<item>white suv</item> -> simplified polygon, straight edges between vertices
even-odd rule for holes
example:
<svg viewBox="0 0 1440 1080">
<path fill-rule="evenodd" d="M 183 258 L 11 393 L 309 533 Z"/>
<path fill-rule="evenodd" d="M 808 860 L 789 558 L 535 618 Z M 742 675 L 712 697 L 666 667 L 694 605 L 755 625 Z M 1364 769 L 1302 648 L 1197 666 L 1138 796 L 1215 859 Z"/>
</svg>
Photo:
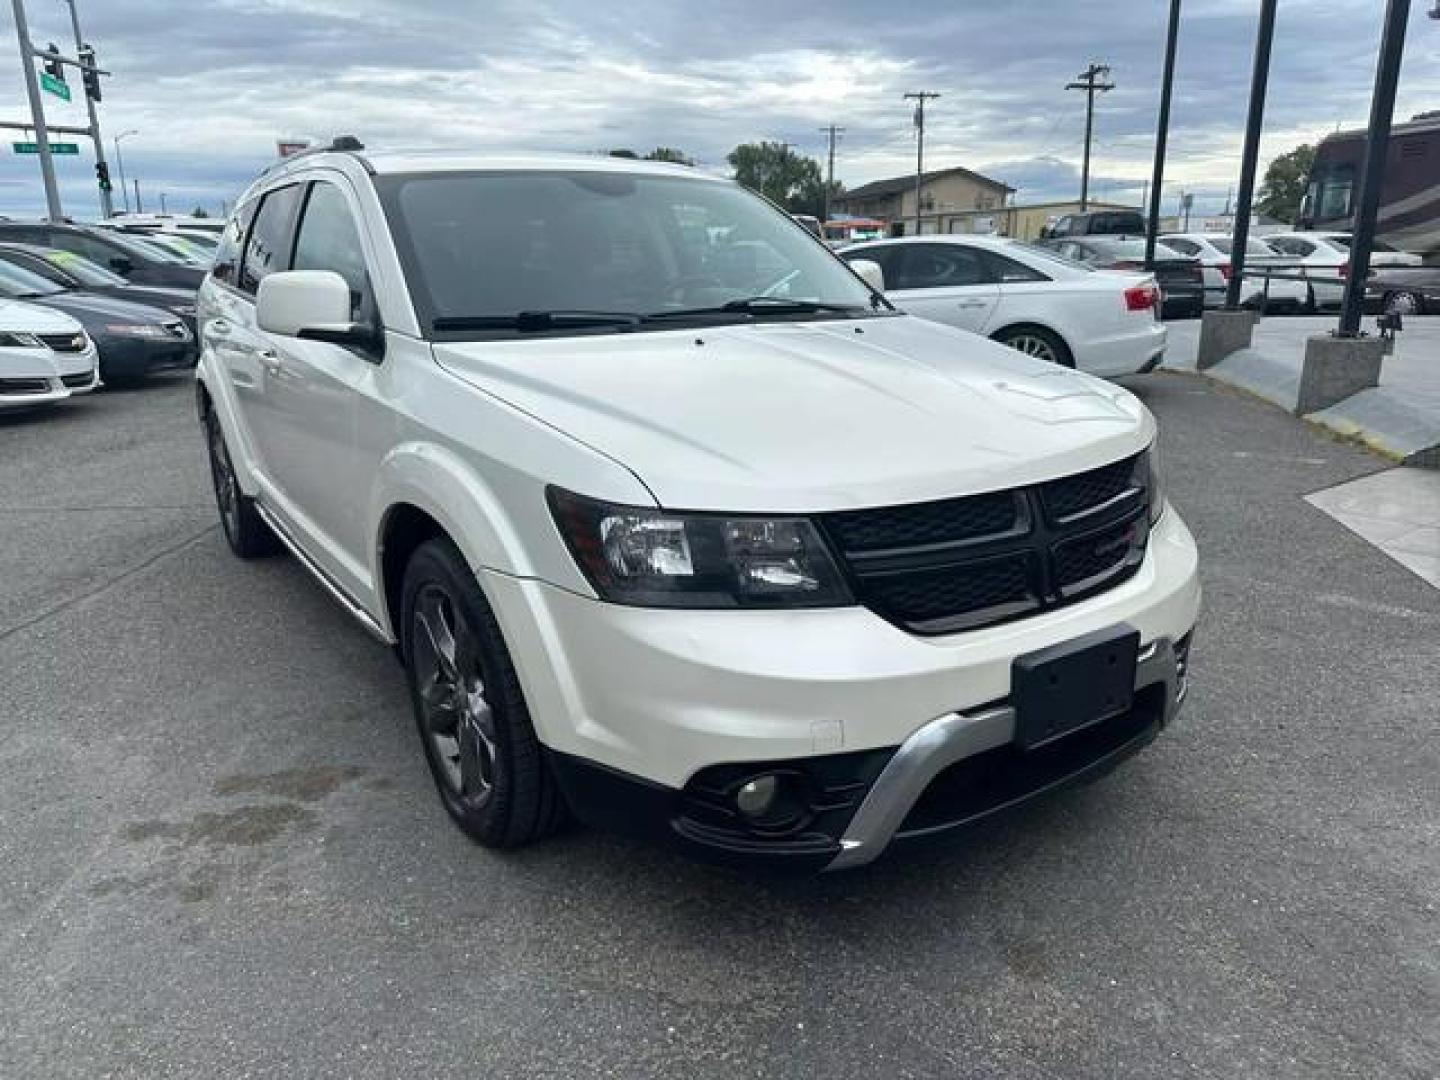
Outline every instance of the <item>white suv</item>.
<svg viewBox="0 0 1440 1080">
<path fill-rule="evenodd" d="M 832 868 L 868 862 L 893 840 L 943 832 L 1071 780 L 1095 777 L 1151 740 L 1173 717 L 1185 692 L 1188 645 L 1199 602 L 1194 541 L 1158 486 L 1152 416 L 1126 390 L 898 312 L 803 227 L 739 186 L 679 166 L 607 159 L 368 153 L 351 146 L 292 157 L 263 175 L 241 199 L 200 297 L 199 401 L 226 538 L 242 558 L 288 547 L 346 609 L 403 659 L 425 752 L 447 812 L 477 841 L 502 848 L 539 839 L 567 816 L 661 838 L 703 855 Z"/>
</svg>

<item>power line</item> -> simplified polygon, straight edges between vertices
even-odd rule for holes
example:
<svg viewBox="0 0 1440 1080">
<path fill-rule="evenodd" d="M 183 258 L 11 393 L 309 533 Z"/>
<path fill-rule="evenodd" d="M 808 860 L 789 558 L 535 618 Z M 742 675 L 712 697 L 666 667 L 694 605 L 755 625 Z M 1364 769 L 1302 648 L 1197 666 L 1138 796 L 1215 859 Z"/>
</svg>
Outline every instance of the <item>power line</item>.
<svg viewBox="0 0 1440 1080">
<path fill-rule="evenodd" d="M 925 101 L 937 99 L 942 95 L 935 92 L 905 92 L 902 98 L 917 101 L 914 117 L 914 124 L 917 130 L 917 160 L 915 184 L 915 235 L 921 234 L 922 220 L 921 195 L 923 180 L 923 160 L 925 109 Z"/>
<path fill-rule="evenodd" d="M 1080 200 L 1080 211 L 1084 212 L 1087 208 L 1091 147 L 1093 129 L 1094 97 L 1097 92 L 1105 92 L 1114 88 L 1115 83 L 1105 81 L 1111 72 L 1109 66 L 1092 62 L 1074 81 L 1066 85 L 1066 90 L 1078 89 L 1086 91 L 1086 117 Z"/>
<path fill-rule="evenodd" d="M 838 136 L 846 130 L 833 123 L 819 130 L 828 134 L 828 164 L 827 177 L 823 197 L 823 221 L 830 221 L 832 191 L 834 186 L 835 148 Z"/>
</svg>

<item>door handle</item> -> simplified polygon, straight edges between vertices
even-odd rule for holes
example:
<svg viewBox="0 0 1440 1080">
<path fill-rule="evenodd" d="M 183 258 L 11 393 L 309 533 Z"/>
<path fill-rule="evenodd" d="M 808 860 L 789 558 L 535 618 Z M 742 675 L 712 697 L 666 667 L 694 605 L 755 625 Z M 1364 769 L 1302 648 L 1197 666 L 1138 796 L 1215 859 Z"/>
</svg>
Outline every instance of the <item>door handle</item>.
<svg viewBox="0 0 1440 1080">
<path fill-rule="evenodd" d="M 279 375 L 283 366 L 278 353 L 270 349 L 259 350 L 258 355 L 262 365 L 267 372 L 272 375 Z"/>
<path fill-rule="evenodd" d="M 231 330 L 231 324 L 222 318 L 217 318 L 210 321 L 206 324 L 206 329 L 208 333 L 217 336 L 224 336 L 229 334 Z"/>
<path fill-rule="evenodd" d="M 977 308 L 986 306 L 987 302 L 982 300 L 963 300 L 958 302 L 957 306 L 963 308 Z"/>
</svg>

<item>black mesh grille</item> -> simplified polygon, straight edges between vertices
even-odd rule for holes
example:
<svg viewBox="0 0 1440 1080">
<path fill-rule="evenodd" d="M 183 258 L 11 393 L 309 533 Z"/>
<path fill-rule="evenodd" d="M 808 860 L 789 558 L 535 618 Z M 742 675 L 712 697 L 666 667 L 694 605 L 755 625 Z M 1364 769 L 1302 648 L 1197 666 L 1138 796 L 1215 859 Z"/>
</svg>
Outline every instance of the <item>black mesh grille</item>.
<svg viewBox="0 0 1440 1080">
<path fill-rule="evenodd" d="M 1019 505 L 1014 491 L 871 510 L 837 513 L 826 516 L 825 523 L 836 543 L 846 552 L 863 552 L 905 548 L 964 540 L 1010 531 L 1018 523 Z"/>
<path fill-rule="evenodd" d="M 1108 466 L 1045 483 L 1039 489 L 1047 511 L 1052 520 L 1058 520 L 1101 505 L 1124 492 L 1130 486 L 1135 458 L 1129 458 Z"/>
<path fill-rule="evenodd" d="M 45 393 L 51 389 L 49 380 L 41 378 L 0 378 L 0 393 L 17 394 L 34 394 Z"/>
<path fill-rule="evenodd" d="M 867 592 L 875 606 L 900 621 L 917 624 L 1015 605 L 1027 610 L 1039 606 L 1040 602 L 1031 585 L 1030 556 L 1020 553 L 985 562 L 876 576 L 867 580 Z"/>
<path fill-rule="evenodd" d="M 913 505 L 822 515 L 821 523 L 838 549 L 858 600 L 900 627 L 921 634 L 947 633 L 989 625 L 1066 603 L 1119 583 L 1139 568 L 1148 538 L 1148 492 L 1134 486 L 1136 458 L 1028 488 Z"/>
<path fill-rule="evenodd" d="M 62 352 L 79 352 L 84 350 L 85 341 L 82 334 L 42 334 L 37 335 L 42 342 L 53 351 Z"/>
</svg>

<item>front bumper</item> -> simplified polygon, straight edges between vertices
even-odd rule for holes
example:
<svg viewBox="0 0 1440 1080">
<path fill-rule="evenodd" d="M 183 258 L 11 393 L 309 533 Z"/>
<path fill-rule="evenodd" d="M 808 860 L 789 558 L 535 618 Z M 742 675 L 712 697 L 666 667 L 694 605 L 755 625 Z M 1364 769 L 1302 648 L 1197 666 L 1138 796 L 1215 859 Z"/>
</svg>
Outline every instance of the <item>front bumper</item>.
<svg viewBox="0 0 1440 1080">
<path fill-rule="evenodd" d="M 136 377 L 155 372 L 193 367 L 199 357 L 194 338 L 148 339 L 114 335 L 107 335 L 99 340 L 100 363 L 103 375 L 108 378 Z"/>
<path fill-rule="evenodd" d="M 783 611 L 702 611 L 639 609 L 603 603 L 536 581 L 481 570 L 479 577 L 510 647 L 538 735 L 552 752 L 557 771 L 579 816 L 613 827 L 671 837 L 699 850 L 708 846 L 705 828 L 676 831 L 677 807 L 696 790 L 730 782 L 728 771 L 778 761 L 821 770 L 814 783 L 825 792 L 875 781 L 897 750 L 934 723 L 966 728 L 965 741 L 978 753 L 1008 744 L 1008 723 L 992 714 L 1009 699 L 1013 658 L 1125 622 L 1139 632 L 1142 648 L 1156 647 L 1147 665 L 1162 665 L 1169 649 L 1189 635 L 1199 609 L 1197 562 L 1193 538 L 1173 509 L 1167 509 L 1152 530 L 1145 560 L 1131 579 L 1088 599 L 1010 623 L 938 637 L 917 637 L 861 607 Z M 834 815 L 824 821 L 829 839 L 796 851 L 764 842 L 743 855 L 824 864 L 834 858 L 858 802 L 844 807 L 837 795 Z M 1167 704 L 1158 711 L 1156 731 L 1173 711 Z"/>
</svg>

